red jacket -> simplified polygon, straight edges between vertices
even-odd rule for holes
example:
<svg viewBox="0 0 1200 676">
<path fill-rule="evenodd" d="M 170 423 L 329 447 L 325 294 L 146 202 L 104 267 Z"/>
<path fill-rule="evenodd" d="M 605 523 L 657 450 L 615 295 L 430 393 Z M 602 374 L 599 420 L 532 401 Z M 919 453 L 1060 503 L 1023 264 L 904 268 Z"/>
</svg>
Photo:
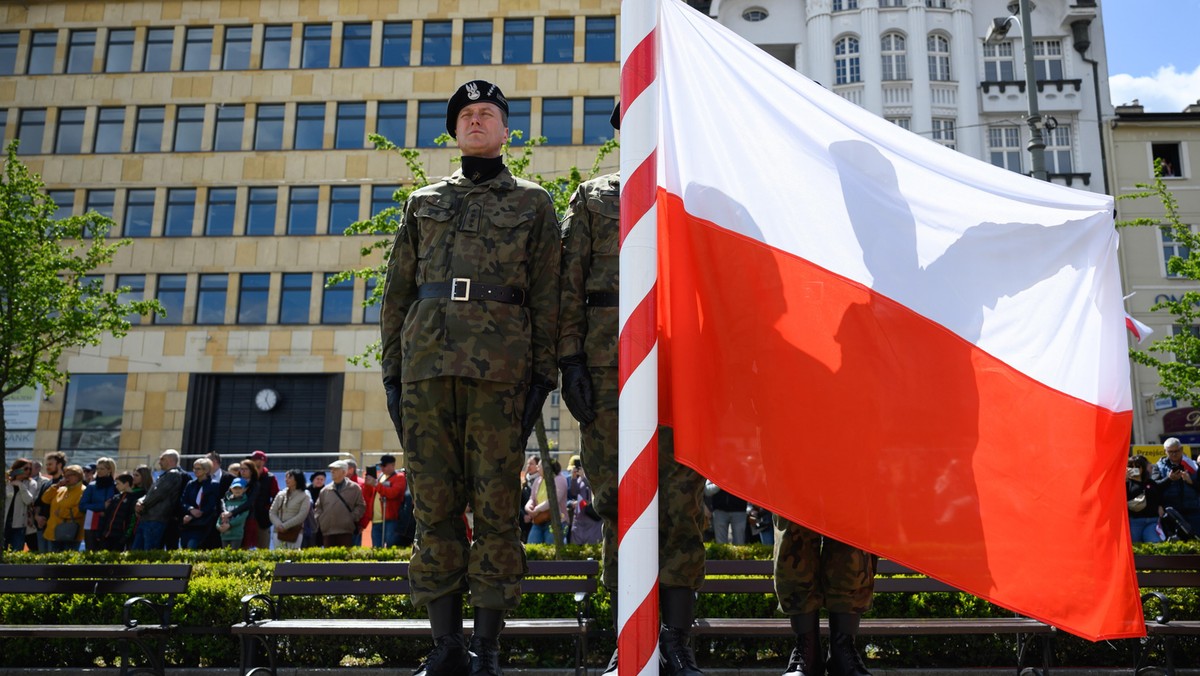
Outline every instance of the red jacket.
<svg viewBox="0 0 1200 676">
<path fill-rule="evenodd" d="M 380 496 L 385 509 L 384 514 L 384 521 L 394 521 L 399 519 L 406 489 L 406 477 L 403 473 L 397 472 L 384 478 L 381 477 L 376 486 L 370 487 L 372 495 L 368 508 L 368 517 L 373 517 L 374 497 L 377 492 Z"/>
</svg>

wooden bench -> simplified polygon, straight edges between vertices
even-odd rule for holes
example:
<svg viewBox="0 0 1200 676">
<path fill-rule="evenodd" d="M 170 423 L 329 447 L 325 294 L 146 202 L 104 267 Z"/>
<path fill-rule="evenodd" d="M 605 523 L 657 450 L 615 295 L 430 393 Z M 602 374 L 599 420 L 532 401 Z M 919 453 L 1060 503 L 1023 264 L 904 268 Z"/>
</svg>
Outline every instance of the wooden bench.
<svg viewBox="0 0 1200 676">
<path fill-rule="evenodd" d="M 20 638 L 116 639 L 121 645 L 121 675 L 148 672 L 163 676 L 164 670 L 162 640 L 177 627 L 172 621 L 171 614 L 176 596 L 186 591 L 192 568 L 191 564 L 142 564 L 138 565 L 72 564 L 0 564 L 0 594 L 39 594 L 124 595 L 131 596 L 124 603 L 120 624 L 76 624 L 0 625 L 0 636 Z M 148 662 L 146 666 L 132 666 L 128 647 L 131 642 L 137 645 Z M 141 615 L 152 613 L 152 621 L 140 622 L 135 616 L 141 607 Z M 148 596 L 164 597 L 156 602 Z"/>
<path fill-rule="evenodd" d="M 1174 653 L 1176 638 L 1182 636 L 1200 637 L 1200 620 L 1178 620 L 1173 618 L 1173 610 L 1167 595 L 1157 591 L 1147 591 L 1142 596 L 1146 618 L 1147 639 L 1138 641 L 1135 662 L 1135 675 L 1148 676 L 1155 674 L 1175 675 Z M 1151 588 L 1173 588 L 1200 589 L 1200 555 L 1136 555 L 1135 560 L 1139 585 L 1144 590 Z M 1157 646 L 1164 656 L 1166 666 L 1160 667 L 1150 664 L 1150 656 Z"/>
<path fill-rule="evenodd" d="M 279 603 L 287 596 L 374 595 L 405 595 L 410 592 L 407 562 L 353 562 L 307 563 L 280 562 L 275 565 L 269 592 L 265 594 L 249 594 L 242 598 L 242 621 L 232 626 L 231 632 L 239 638 L 241 649 L 240 668 L 243 676 L 278 672 L 278 637 L 285 636 L 380 636 L 430 638 L 430 625 L 427 619 L 282 618 Z M 595 560 L 580 561 L 529 561 L 529 575 L 521 583 L 524 594 L 572 594 L 575 606 L 575 617 L 551 618 L 506 618 L 503 637 L 568 637 L 574 639 L 576 650 L 576 672 L 583 670 L 588 637 L 594 630 L 590 598 L 597 588 L 599 565 Z M 268 666 L 251 666 L 255 645 L 262 646 L 267 656 Z M 464 631 L 469 635 L 472 619 L 464 619 Z"/>
</svg>

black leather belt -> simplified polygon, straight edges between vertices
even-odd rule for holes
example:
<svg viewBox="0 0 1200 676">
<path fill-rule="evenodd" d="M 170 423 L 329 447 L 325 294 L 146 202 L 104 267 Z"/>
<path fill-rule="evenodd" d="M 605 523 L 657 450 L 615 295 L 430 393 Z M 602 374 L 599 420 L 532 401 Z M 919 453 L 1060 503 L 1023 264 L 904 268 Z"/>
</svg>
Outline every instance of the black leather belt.
<svg viewBox="0 0 1200 676">
<path fill-rule="evenodd" d="M 619 304 L 619 293 L 615 292 L 594 292 L 586 294 L 585 304 L 590 307 L 617 307 Z"/>
<path fill-rule="evenodd" d="M 422 284 L 418 289 L 417 294 L 418 299 L 443 298 L 455 301 L 493 301 L 518 305 L 523 305 L 525 301 L 525 289 L 474 282 L 467 278 L 454 278 L 452 281 Z"/>
</svg>

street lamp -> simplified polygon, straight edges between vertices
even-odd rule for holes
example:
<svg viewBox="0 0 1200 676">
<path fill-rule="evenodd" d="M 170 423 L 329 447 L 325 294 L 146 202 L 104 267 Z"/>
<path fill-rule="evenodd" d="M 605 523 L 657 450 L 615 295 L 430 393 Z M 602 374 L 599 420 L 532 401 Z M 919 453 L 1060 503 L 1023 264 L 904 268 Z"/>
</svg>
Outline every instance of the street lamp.
<svg viewBox="0 0 1200 676">
<path fill-rule="evenodd" d="M 997 44 L 1005 39 L 1014 23 L 1018 23 L 1022 33 L 1026 90 L 1028 102 L 1028 110 L 1027 123 L 1031 131 L 1031 137 L 1027 147 L 1031 155 L 1032 169 L 1031 175 L 1038 180 L 1048 180 L 1045 164 L 1045 142 L 1042 129 L 1053 129 L 1056 125 L 1050 117 L 1043 123 L 1038 107 L 1032 34 L 1030 19 L 1030 0 L 1019 0 L 1018 8 L 1019 16 L 1011 16 L 993 19 L 984 40 L 985 44 Z"/>
</svg>

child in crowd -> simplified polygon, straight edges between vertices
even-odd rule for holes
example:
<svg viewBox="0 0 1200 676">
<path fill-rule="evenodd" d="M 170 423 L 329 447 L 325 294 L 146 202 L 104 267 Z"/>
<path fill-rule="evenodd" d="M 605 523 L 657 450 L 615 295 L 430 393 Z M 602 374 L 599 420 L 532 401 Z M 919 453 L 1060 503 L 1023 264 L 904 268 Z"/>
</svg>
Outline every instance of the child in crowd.
<svg viewBox="0 0 1200 676">
<path fill-rule="evenodd" d="M 240 548 L 244 534 L 246 521 L 250 511 L 246 510 L 231 517 L 222 516 L 217 529 L 220 533 L 222 545 L 229 548 Z M 247 501 L 246 490 L 248 483 L 245 479 L 238 478 L 231 483 L 229 491 L 224 500 L 221 512 L 225 514 L 232 512 Z"/>
<path fill-rule="evenodd" d="M 132 540 L 135 504 L 138 496 L 133 493 L 134 477 L 129 473 L 124 473 L 115 477 L 114 484 L 116 493 L 106 501 L 96 536 L 98 549 L 110 551 L 124 551 Z"/>
</svg>

